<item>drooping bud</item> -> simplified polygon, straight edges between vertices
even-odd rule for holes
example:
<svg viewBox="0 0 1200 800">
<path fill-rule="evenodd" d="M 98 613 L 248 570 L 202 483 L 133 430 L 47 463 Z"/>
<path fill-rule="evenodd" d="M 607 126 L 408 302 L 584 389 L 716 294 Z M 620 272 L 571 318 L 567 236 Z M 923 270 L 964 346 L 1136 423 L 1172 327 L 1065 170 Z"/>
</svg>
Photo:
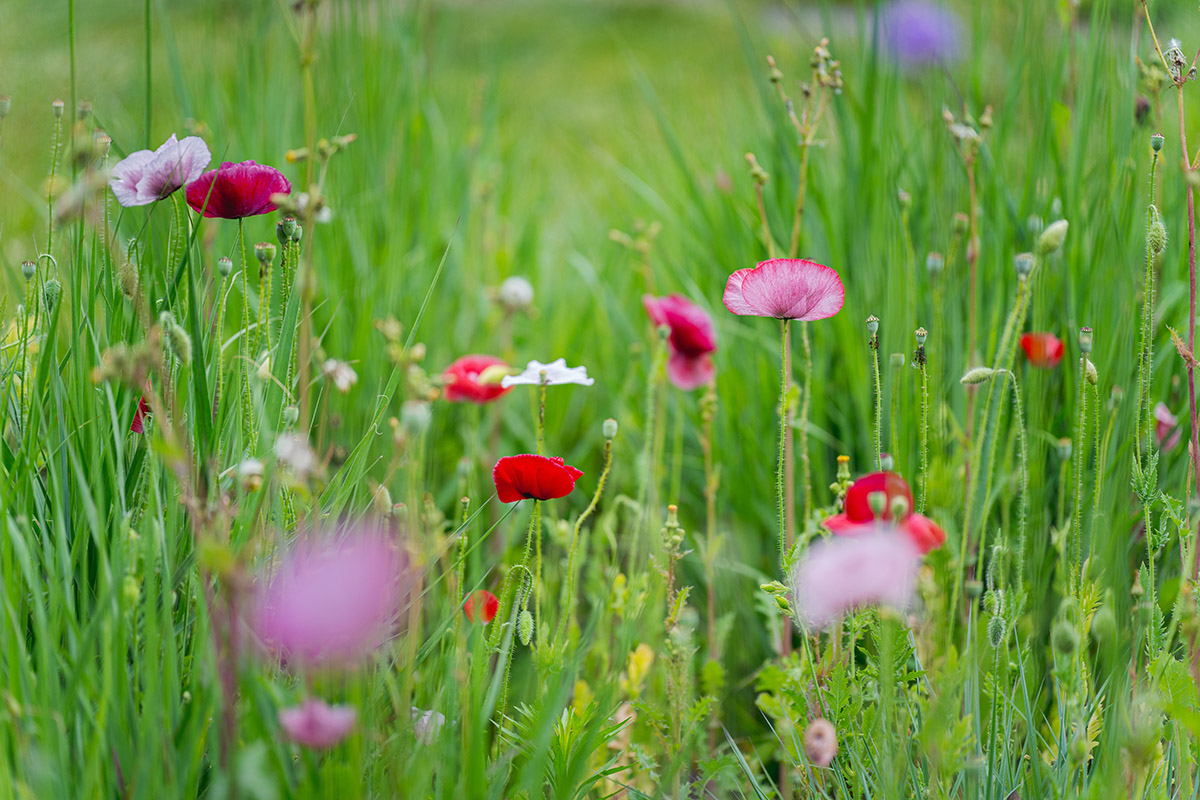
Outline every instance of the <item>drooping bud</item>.
<svg viewBox="0 0 1200 800">
<path fill-rule="evenodd" d="M 617 434 L 618 428 L 618 424 L 615 419 L 609 418 L 604 421 L 602 427 L 604 438 L 612 440 Z"/>
<path fill-rule="evenodd" d="M 1060 219 L 1048 226 L 1039 237 L 1037 244 L 1038 253 L 1043 256 L 1051 254 L 1059 250 L 1065 241 L 1069 225 L 1066 220 Z"/>
<path fill-rule="evenodd" d="M 1165 249 L 1167 241 L 1167 231 L 1156 206 L 1150 205 L 1150 211 L 1151 221 L 1148 227 L 1147 234 L 1147 238 L 1149 246 L 1153 255 L 1157 256 L 1162 253 Z"/>
<path fill-rule="evenodd" d="M 1092 639 L 1098 643 L 1104 643 L 1112 640 L 1116 632 L 1116 621 L 1114 613 L 1108 604 L 1104 604 L 1094 612 L 1090 625 L 1090 634 Z"/>
<path fill-rule="evenodd" d="M 1051 636 L 1053 649 L 1061 655 L 1068 656 L 1074 654 L 1078 649 L 1080 642 L 1079 633 L 1068 620 L 1060 619 L 1053 627 Z"/>
<path fill-rule="evenodd" d="M 532 639 L 534 628 L 534 619 L 532 614 L 526 608 L 519 613 L 517 621 L 517 631 L 519 639 L 522 645 L 529 646 Z"/>
<path fill-rule="evenodd" d="M 992 368 L 986 367 L 977 367 L 967 371 L 960 380 L 960 383 L 964 385 L 974 385 L 981 384 L 992 378 L 996 371 Z"/>
<path fill-rule="evenodd" d="M 49 311 L 53 311 L 57 304 L 60 298 L 62 290 L 60 282 L 56 278 L 52 278 L 45 282 L 44 291 L 44 299 L 46 307 Z"/>
<path fill-rule="evenodd" d="M 1080 350 L 1084 355 L 1091 354 L 1093 343 L 1093 332 L 1090 327 L 1086 326 L 1080 328 L 1078 341 Z"/>
<path fill-rule="evenodd" d="M 190 363 L 192 352 L 192 342 L 190 337 L 180 325 L 172 323 L 167 329 L 166 341 L 168 348 L 182 364 Z"/>
<path fill-rule="evenodd" d="M 36 262 L 29 260 L 24 260 L 21 265 L 21 272 L 26 281 L 32 280 L 32 279 L 36 273 Z"/>
<path fill-rule="evenodd" d="M 231 274 L 233 267 L 233 262 L 231 258 L 224 256 L 217 259 L 217 269 L 222 278 L 226 278 Z"/>
<path fill-rule="evenodd" d="M 1014 258 L 1014 267 L 1019 277 L 1024 278 L 1028 277 L 1031 273 L 1035 264 L 1035 259 L 1032 253 L 1018 253 Z"/>
</svg>

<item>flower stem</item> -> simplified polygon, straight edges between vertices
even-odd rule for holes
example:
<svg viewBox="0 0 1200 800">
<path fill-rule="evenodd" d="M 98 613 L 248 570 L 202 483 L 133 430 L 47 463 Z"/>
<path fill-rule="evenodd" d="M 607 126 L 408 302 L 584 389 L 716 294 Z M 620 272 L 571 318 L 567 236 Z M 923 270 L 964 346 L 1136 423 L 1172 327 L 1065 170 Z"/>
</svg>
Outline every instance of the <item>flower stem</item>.
<svg viewBox="0 0 1200 800">
<path fill-rule="evenodd" d="M 790 532 L 787 527 L 785 503 L 785 464 L 787 428 L 787 397 L 789 370 L 789 326 L 790 320 L 785 318 L 781 322 L 781 366 L 780 381 L 779 430 L 777 484 L 780 562 L 781 568 L 786 574 L 787 548 L 790 542 Z"/>
<path fill-rule="evenodd" d="M 1072 517 L 1072 572 L 1075 581 L 1081 581 L 1080 570 L 1082 563 L 1083 474 L 1086 467 L 1087 398 L 1086 355 L 1081 355 L 1078 378 L 1078 404 L 1079 414 L 1075 444 L 1075 479 L 1074 502 Z"/>
<path fill-rule="evenodd" d="M 605 443 L 604 458 L 604 465 L 598 481 L 596 490 L 589 504 L 576 521 L 569 550 L 566 576 L 567 582 L 564 609 L 555 638 L 555 648 L 563 644 L 568 619 L 573 619 L 576 602 L 575 591 L 576 574 L 574 565 L 582 526 L 595 510 L 602 494 L 611 468 L 612 461 L 613 439 L 607 439 Z"/>
<path fill-rule="evenodd" d="M 253 452 L 255 446 L 252 416 L 251 386 L 252 374 L 252 361 L 249 351 L 250 323 L 250 303 L 248 273 L 248 262 L 244 234 L 244 220 L 238 219 L 238 238 L 241 256 L 242 300 L 242 331 L 239 346 L 243 368 L 244 382 L 241 393 L 243 448 L 248 452 Z"/>
</svg>

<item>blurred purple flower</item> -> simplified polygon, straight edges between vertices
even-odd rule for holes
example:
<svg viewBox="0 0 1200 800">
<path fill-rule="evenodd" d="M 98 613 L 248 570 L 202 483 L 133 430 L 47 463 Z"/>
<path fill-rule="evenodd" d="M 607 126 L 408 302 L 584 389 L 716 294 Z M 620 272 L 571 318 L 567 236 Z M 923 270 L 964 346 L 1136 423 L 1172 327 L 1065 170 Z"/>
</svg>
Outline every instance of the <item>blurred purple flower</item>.
<svg viewBox="0 0 1200 800">
<path fill-rule="evenodd" d="M 792 575 L 793 601 L 798 617 L 812 628 L 819 629 L 849 611 L 872 605 L 884 605 L 903 610 L 911 600 L 921 555 L 916 544 L 889 524 L 870 523 L 862 526 L 862 532 L 851 536 L 840 536 L 815 542 L 801 555 Z"/>
<path fill-rule="evenodd" d="M 323 538 L 315 536 L 298 544 L 282 556 L 277 572 L 260 589 L 252 612 L 251 627 L 266 646 L 285 660 L 307 666 L 350 666 L 363 658 L 386 637 L 399 609 L 404 580 L 402 559 L 396 546 L 378 531 L 357 529 Z"/>
<path fill-rule="evenodd" d="M 1177 418 L 1164 403 L 1158 402 L 1154 409 L 1156 439 L 1163 452 L 1168 452 L 1177 446 L 1181 438 L 1182 431 Z"/>
<path fill-rule="evenodd" d="M 963 35 L 963 25 L 957 14 L 941 4 L 924 0 L 895 0 L 884 7 L 881 13 L 881 25 L 885 51 L 904 66 L 916 66 L 954 61 L 959 57 Z"/>
<path fill-rule="evenodd" d="M 133 152 L 114 166 L 109 184 L 119 204 L 125 207 L 146 205 L 166 197 L 186 184 L 198 178 L 211 160 L 211 155 L 207 146 L 201 138 L 193 136 L 180 140 L 173 134 L 156 151 L 144 150 Z"/>
<path fill-rule="evenodd" d="M 349 706 L 332 706 L 319 699 L 309 698 L 299 706 L 280 710 L 278 716 L 279 722 L 288 739 L 304 746 L 316 749 L 325 749 L 336 745 L 352 731 L 357 721 L 357 710 Z"/>
</svg>

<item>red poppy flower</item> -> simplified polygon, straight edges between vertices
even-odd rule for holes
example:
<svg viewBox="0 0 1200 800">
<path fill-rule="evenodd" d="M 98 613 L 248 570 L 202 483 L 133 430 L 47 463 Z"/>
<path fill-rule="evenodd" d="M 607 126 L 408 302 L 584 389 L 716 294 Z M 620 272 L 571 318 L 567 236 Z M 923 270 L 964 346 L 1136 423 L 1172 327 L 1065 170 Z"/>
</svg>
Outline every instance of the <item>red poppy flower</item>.
<svg viewBox="0 0 1200 800">
<path fill-rule="evenodd" d="M 511 387 L 505 388 L 498 383 L 489 385 L 479 383 L 479 375 L 490 366 L 507 366 L 503 360 L 487 355 L 466 355 L 452 362 L 442 373 L 444 384 L 444 395 L 447 400 L 453 402 L 467 401 L 482 404 L 490 402 L 507 393 Z"/>
<path fill-rule="evenodd" d="M 464 606 L 464 611 L 469 621 L 487 624 L 493 620 L 499 609 L 499 600 L 494 594 L 485 590 L 476 590 L 467 600 Z"/>
<path fill-rule="evenodd" d="M 1064 343 L 1052 333 L 1040 332 L 1023 334 L 1020 338 L 1019 343 L 1029 363 L 1035 367 L 1043 369 L 1052 369 L 1058 366 L 1064 356 Z"/>
<path fill-rule="evenodd" d="M 137 408 L 130 426 L 130 431 L 137 434 L 144 434 L 144 420 L 146 415 L 150 413 L 150 407 L 145 397 L 143 395 L 139 400 Z"/>
<path fill-rule="evenodd" d="M 525 499 L 548 500 L 565 496 L 573 491 L 575 482 L 584 473 L 564 462 L 562 458 L 523 454 L 499 459 L 492 472 L 498 498 L 503 503 L 515 502 Z"/>
<path fill-rule="evenodd" d="M 886 496 L 882 519 L 892 521 L 905 532 L 923 553 L 936 549 L 945 541 L 945 533 L 936 523 L 921 514 L 907 513 L 899 520 L 892 520 L 893 499 L 903 498 L 910 510 L 913 506 L 913 496 L 907 483 L 899 474 L 884 471 L 867 474 L 854 481 L 846 494 L 843 513 L 828 517 L 823 523 L 829 530 L 838 535 L 849 535 L 862 530 L 863 525 L 875 520 L 868 498 L 872 493 L 881 492 Z"/>
<path fill-rule="evenodd" d="M 209 218 L 237 219 L 269 213 L 277 208 L 271 201 L 272 194 L 289 194 L 292 187 L 287 178 L 278 169 L 249 160 L 240 163 L 224 162 L 218 169 L 205 172 L 197 179 L 188 184 L 185 191 L 187 202 L 191 208 Z"/>
<path fill-rule="evenodd" d="M 652 321 L 657 325 L 667 325 L 670 329 L 669 339 L 670 355 L 667 366 L 668 377 L 675 386 L 684 390 L 690 390 L 709 383 L 715 374 L 710 353 L 716 350 L 716 333 L 712 320 L 705 310 L 680 295 L 674 294 L 658 298 L 646 293 L 643 297 L 643 304 Z"/>
</svg>

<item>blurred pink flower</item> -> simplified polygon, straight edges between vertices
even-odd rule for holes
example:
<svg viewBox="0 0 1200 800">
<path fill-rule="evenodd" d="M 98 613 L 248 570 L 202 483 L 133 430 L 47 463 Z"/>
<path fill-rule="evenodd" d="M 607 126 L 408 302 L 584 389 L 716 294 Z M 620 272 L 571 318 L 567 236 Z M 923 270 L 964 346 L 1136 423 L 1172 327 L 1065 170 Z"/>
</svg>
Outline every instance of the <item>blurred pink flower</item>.
<svg viewBox="0 0 1200 800">
<path fill-rule="evenodd" d="M 901 609 L 907 606 L 913 593 L 921 551 L 909 537 L 901 534 L 890 523 L 864 525 L 861 533 L 816 541 L 801 556 L 792 574 L 793 601 L 798 617 L 812 628 L 819 629 L 849 611 L 873 605 L 883 605 Z"/>
<path fill-rule="evenodd" d="M 254 631 L 268 648 L 288 661 L 308 666 L 350 666 L 373 650 L 385 637 L 398 612 L 404 580 L 402 560 L 396 546 L 379 533 L 368 529 L 351 531 L 297 543 L 281 559 L 277 571 L 259 590 L 250 620 Z"/>
<path fill-rule="evenodd" d="M 831 317 L 841 310 L 845 297 L 845 289 L 837 272 L 829 267 L 803 259 L 773 259 L 761 262 L 754 268 L 742 269 L 730 274 L 723 298 L 726 308 L 733 314 L 810 321 Z"/>
<path fill-rule="evenodd" d="M 1181 438 L 1182 431 L 1177 418 L 1164 403 L 1160 402 L 1156 404 L 1154 411 L 1156 438 L 1161 449 L 1165 452 L 1172 450 L 1177 446 Z"/>
<path fill-rule="evenodd" d="M 707 384 L 713 379 L 714 371 L 711 354 L 716 348 L 716 332 L 711 318 L 705 310 L 681 295 L 673 294 L 658 298 L 646 293 L 642 298 L 644 307 L 652 321 L 657 325 L 667 325 L 670 329 L 669 339 L 670 355 L 667 366 L 668 377 L 675 386 L 683 390 L 691 390 Z"/>
<path fill-rule="evenodd" d="M 319 699 L 309 697 L 299 706 L 280 710 L 278 715 L 279 723 L 288 739 L 304 746 L 316 749 L 325 749 L 334 746 L 346 737 L 354 729 L 357 719 L 357 711 L 353 707 L 341 705 L 332 706 Z"/>
<path fill-rule="evenodd" d="M 217 169 L 202 174 L 186 186 L 186 199 L 191 208 L 209 218 L 237 219 L 269 213 L 277 208 L 271 200 L 272 194 L 290 194 L 292 186 L 287 179 L 278 169 L 249 160 L 237 163 L 225 162 Z"/>
<path fill-rule="evenodd" d="M 143 150 L 131 153 L 114 166 L 109 184 L 119 204 L 125 207 L 146 205 L 168 196 L 182 186 L 198 178 L 211 160 L 210 151 L 202 139 L 194 136 L 179 140 L 173 133 L 167 141 L 155 151 Z"/>
</svg>

